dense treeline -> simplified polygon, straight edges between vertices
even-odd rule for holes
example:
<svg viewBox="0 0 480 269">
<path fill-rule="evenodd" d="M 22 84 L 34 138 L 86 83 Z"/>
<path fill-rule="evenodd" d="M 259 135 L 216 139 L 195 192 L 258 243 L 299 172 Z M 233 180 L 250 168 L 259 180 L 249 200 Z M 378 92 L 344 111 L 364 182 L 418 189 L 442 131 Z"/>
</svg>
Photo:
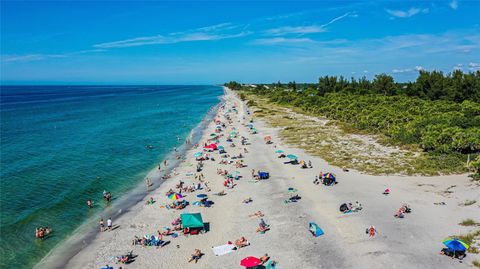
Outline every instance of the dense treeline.
<svg viewBox="0 0 480 269">
<path fill-rule="evenodd" d="M 328 93 L 337 92 L 347 92 L 359 94 L 374 93 L 388 96 L 399 95 L 415 96 L 423 99 L 436 100 L 447 100 L 457 102 L 461 102 L 465 100 L 470 100 L 476 102 L 480 102 L 480 71 L 469 73 L 463 73 L 460 69 L 446 75 L 440 71 L 420 71 L 416 81 L 412 82 L 402 83 L 395 82 L 392 76 L 385 74 L 379 74 L 371 81 L 363 77 L 358 79 L 352 78 L 349 80 L 343 77 L 330 76 L 326 76 L 319 78 L 318 84 L 308 84 L 296 85 L 295 82 L 290 82 L 286 85 L 281 84 L 280 82 L 269 85 L 278 88 L 288 88 L 295 90 L 306 88 L 314 88 L 318 90 L 314 94 L 322 96 Z M 236 82 L 231 82 L 227 84 L 233 89 L 238 89 L 241 85 Z"/>
<path fill-rule="evenodd" d="M 440 72 L 427 72 L 421 71 L 416 82 L 409 83 L 395 83 L 392 78 L 386 75 L 378 75 L 372 82 L 365 79 L 346 81 L 342 78 L 330 77 L 321 77 L 318 84 L 304 84 L 298 85 L 294 82 L 284 85 L 277 83 L 269 85 L 256 85 L 256 87 L 244 87 L 234 81 L 226 85 L 237 90 L 242 89 L 258 95 L 264 95 L 275 103 L 294 106 L 302 109 L 306 112 L 326 117 L 348 123 L 358 129 L 383 134 L 393 142 L 401 144 L 417 144 L 426 151 L 434 151 L 444 153 L 456 152 L 467 153 L 473 153 L 480 152 L 480 121 L 479 86 L 480 72 L 465 74 L 455 72 L 451 75 L 445 76 Z"/>
</svg>

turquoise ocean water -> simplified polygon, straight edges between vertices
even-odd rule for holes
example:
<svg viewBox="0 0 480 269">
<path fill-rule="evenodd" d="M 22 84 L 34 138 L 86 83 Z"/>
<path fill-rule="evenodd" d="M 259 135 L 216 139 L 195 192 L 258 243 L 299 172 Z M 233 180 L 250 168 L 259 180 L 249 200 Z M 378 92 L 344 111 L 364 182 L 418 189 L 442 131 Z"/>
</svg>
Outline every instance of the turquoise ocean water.
<svg viewBox="0 0 480 269">
<path fill-rule="evenodd" d="M 203 119 L 208 111 L 219 102 L 219 97 L 223 92 L 222 87 L 212 86 L 75 86 L 71 87 L 57 86 L 2 86 L 1 90 L 0 209 L 0 234 L 1 268 L 31 268 L 56 245 L 64 240 L 83 223 L 94 218 L 108 206 L 102 200 L 102 190 L 109 190 L 117 198 L 142 182 L 145 175 L 160 162 L 175 147 L 182 145 L 192 129 Z M 35 226 L 50 226 L 54 231 L 53 236 L 43 241 L 34 239 Z M 86 199 L 93 199 L 95 207 L 89 210 L 86 205 Z M 152 145 L 154 149 L 146 149 L 145 145 Z"/>
</svg>

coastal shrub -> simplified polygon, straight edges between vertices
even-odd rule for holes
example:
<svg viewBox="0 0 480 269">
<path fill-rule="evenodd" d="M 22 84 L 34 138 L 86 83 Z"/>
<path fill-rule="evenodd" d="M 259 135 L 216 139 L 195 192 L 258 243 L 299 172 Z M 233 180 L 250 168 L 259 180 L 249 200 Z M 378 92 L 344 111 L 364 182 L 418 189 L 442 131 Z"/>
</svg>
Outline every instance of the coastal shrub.
<svg viewBox="0 0 480 269">
<path fill-rule="evenodd" d="M 480 104 L 468 100 L 461 103 L 451 101 L 439 100 L 434 101 L 401 95 L 391 96 L 376 94 L 367 94 L 363 95 L 341 92 L 328 93 L 323 96 L 306 95 L 302 92 L 276 90 L 278 91 L 271 91 L 268 96 L 269 100 L 281 105 L 300 108 L 306 113 L 324 117 L 346 123 L 357 129 L 384 135 L 391 143 L 400 145 L 417 144 L 424 150 L 445 153 L 457 152 L 464 153 L 480 153 L 480 108 Z"/>
<path fill-rule="evenodd" d="M 466 226 L 475 226 L 479 224 L 480 223 L 478 223 L 472 219 L 467 219 L 463 220 L 463 221 L 459 223 L 459 225 Z"/>
</svg>

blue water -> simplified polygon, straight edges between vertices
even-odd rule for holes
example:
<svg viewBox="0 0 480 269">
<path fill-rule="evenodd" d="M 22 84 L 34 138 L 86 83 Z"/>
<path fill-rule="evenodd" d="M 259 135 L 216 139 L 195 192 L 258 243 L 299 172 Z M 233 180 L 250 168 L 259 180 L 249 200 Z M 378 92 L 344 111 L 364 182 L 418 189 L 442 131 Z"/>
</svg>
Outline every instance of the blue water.
<svg viewBox="0 0 480 269">
<path fill-rule="evenodd" d="M 107 206 L 102 200 L 103 189 L 111 191 L 114 197 L 120 196 L 132 188 L 176 146 L 180 146 L 193 128 L 200 122 L 210 108 L 219 102 L 218 98 L 222 93 L 222 88 L 215 86 L 80 86 L 69 87 L 59 86 L 39 86 L 31 87 L 3 86 L 1 90 L 1 111 L 0 230 L 0 268 L 30 268 L 49 252 L 55 245 L 64 240 L 82 223 L 93 217 Z M 54 231 L 53 236 L 43 241 L 35 239 L 34 235 L 36 226 L 50 226 Z M 89 210 L 86 206 L 86 199 L 94 199 L 95 207 Z M 155 149 L 147 150 L 145 145 L 153 145 Z"/>
</svg>

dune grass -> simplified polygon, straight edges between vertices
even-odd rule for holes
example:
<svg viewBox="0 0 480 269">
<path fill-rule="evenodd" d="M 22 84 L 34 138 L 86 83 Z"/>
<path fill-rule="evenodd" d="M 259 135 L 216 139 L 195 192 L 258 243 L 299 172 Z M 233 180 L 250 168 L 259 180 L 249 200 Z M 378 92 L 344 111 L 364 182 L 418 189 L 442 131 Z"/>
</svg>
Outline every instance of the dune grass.
<svg viewBox="0 0 480 269">
<path fill-rule="evenodd" d="M 480 223 L 479 223 L 472 219 L 467 219 L 463 220 L 463 221 L 459 223 L 459 225 L 466 226 L 475 226 L 480 225 Z"/>
<path fill-rule="evenodd" d="M 474 204 L 478 201 L 474 200 L 467 200 L 459 205 L 464 206 L 469 206 Z"/>
<path fill-rule="evenodd" d="M 460 239 L 469 245 L 470 245 L 470 247 L 467 252 L 476 254 L 480 253 L 480 251 L 478 245 L 480 242 L 480 229 L 477 229 L 463 235 L 454 236 Z"/>
<path fill-rule="evenodd" d="M 473 266 L 477 268 L 480 268 L 480 260 L 474 260 L 472 263 Z"/>
<path fill-rule="evenodd" d="M 340 122 L 312 116 L 297 108 L 291 107 L 284 107 L 270 102 L 265 98 L 258 97 L 250 94 L 246 94 L 247 105 L 253 108 L 253 116 L 266 121 L 270 126 L 280 128 L 280 137 L 287 143 L 303 149 L 309 154 L 320 157 L 333 165 L 376 175 L 398 174 L 403 175 L 434 175 L 464 172 L 464 163 L 462 157 L 454 154 L 450 155 L 427 154 L 414 145 L 409 145 L 401 147 L 390 145 L 386 139 L 380 135 L 368 135 L 364 132 L 356 130 L 347 124 Z"/>
</svg>

